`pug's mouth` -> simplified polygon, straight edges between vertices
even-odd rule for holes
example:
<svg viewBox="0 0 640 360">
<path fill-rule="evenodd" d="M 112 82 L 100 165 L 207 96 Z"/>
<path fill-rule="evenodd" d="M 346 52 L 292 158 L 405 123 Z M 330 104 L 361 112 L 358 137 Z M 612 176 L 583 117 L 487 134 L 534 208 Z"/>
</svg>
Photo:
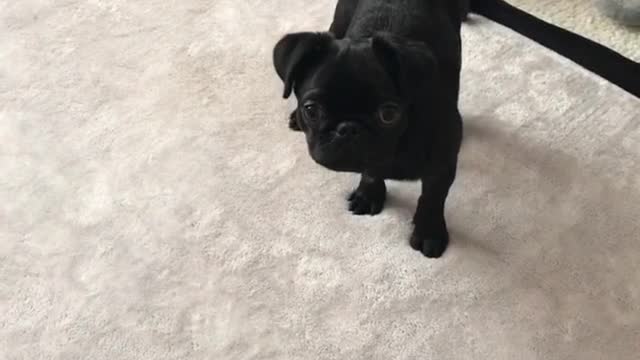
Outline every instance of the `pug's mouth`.
<svg viewBox="0 0 640 360">
<path fill-rule="evenodd" d="M 331 170 L 341 172 L 360 172 L 364 165 L 363 156 L 366 152 L 363 146 L 353 141 L 343 141 L 335 136 L 328 136 L 308 142 L 308 147 L 310 155 L 315 162 Z"/>
</svg>

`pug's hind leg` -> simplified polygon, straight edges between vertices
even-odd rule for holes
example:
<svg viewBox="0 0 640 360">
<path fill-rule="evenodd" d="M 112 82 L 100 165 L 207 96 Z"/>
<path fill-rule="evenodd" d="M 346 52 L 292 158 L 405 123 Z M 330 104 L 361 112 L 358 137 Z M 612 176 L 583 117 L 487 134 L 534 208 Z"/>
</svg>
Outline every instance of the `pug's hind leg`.
<svg viewBox="0 0 640 360">
<path fill-rule="evenodd" d="M 291 130 L 296 131 L 302 131 L 297 121 L 297 111 L 295 110 L 290 114 L 289 119 L 289 123 L 288 125 Z"/>
<path fill-rule="evenodd" d="M 382 211 L 386 197 L 386 187 L 383 179 L 362 174 L 358 188 L 352 192 L 348 199 L 349 205 L 349 210 L 356 215 L 374 215 L 378 214 Z"/>
</svg>

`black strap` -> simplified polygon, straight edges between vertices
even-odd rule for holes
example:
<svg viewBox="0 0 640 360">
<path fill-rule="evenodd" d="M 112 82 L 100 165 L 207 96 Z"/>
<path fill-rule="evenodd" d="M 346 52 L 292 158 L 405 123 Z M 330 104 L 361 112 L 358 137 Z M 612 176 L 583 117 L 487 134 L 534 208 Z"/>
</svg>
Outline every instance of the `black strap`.
<svg viewBox="0 0 640 360">
<path fill-rule="evenodd" d="M 640 98 L 640 64 L 602 45 L 564 29 L 541 20 L 501 0 L 471 0 L 471 11 L 505 26 L 571 60 L 592 72 L 597 74 L 632 94 Z"/>
</svg>

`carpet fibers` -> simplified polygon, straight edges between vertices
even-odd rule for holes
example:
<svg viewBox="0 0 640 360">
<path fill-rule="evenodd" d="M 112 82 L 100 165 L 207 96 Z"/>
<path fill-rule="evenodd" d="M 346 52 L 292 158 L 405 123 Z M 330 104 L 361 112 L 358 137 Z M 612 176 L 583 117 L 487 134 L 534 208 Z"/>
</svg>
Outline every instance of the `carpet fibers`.
<svg viewBox="0 0 640 360">
<path fill-rule="evenodd" d="M 633 27 L 625 26 L 604 15 L 594 4 L 600 0 L 507 0 L 507 2 L 544 20 L 579 34 L 606 46 L 637 62 L 640 62 L 640 27 Z"/>
<path fill-rule="evenodd" d="M 294 104 L 281 101 L 282 85 L 271 68 L 271 47 L 286 31 L 327 29 L 335 1 L 141 0 L 0 1 L 0 360 L 79 359 L 439 359 L 601 359 L 634 360 L 640 349 L 640 100 L 507 29 L 482 19 L 464 27 L 464 64 L 461 101 L 466 133 L 459 174 L 446 209 L 453 240 L 443 259 L 429 260 L 409 248 L 410 225 L 420 185 L 390 182 L 387 208 L 377 217 L 353 217 L 346 209 L 345 195 L 358 183 L 355 175 L 329 173 L 309 160 L 302 135 L 287 130 L 286 112 Z"/>
</svg>

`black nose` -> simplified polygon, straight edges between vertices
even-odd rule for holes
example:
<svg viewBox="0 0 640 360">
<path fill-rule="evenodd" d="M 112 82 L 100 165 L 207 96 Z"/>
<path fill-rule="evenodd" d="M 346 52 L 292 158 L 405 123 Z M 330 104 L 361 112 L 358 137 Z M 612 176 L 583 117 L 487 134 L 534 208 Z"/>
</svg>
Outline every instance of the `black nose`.
<svg viewBox="0 0 640 360">
<path fill-rule="evenodd" d="M 353 137 L 357 135 L 359 130 L 357 124 L 352 122 L 344 122 L 342 123 L 341 123 L 337 126 L 336 131 L 337 135 L 341 137 Z"/>
</svg>

